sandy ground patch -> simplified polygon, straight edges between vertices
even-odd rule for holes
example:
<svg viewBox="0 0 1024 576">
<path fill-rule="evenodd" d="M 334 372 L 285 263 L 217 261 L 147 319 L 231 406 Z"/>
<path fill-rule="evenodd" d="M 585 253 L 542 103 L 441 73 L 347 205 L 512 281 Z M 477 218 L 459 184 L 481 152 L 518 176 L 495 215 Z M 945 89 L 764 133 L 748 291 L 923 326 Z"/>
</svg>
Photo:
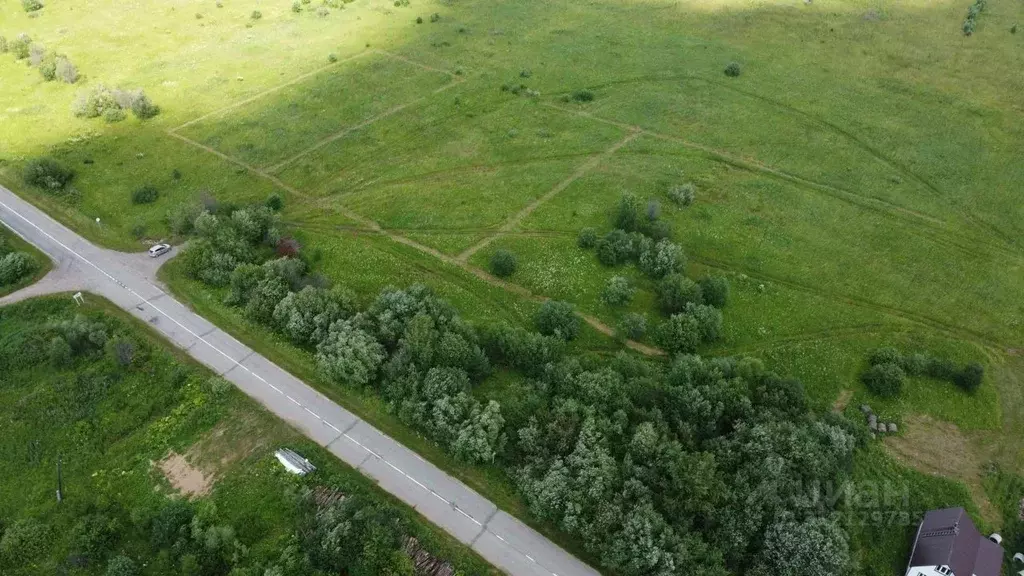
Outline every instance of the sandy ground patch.
<svg viewBox="0 0 1024 576">
<path fill-rule="evenodd" d="M 185 457 L 172 451 L 166 458 L 160 461 L 158 465 L 173 487 L 181 493 L 189 497 L 203 496 L 209 492 L 213 483 L 211 478 L 198 469 L 189 464 Z"/>
</svg>

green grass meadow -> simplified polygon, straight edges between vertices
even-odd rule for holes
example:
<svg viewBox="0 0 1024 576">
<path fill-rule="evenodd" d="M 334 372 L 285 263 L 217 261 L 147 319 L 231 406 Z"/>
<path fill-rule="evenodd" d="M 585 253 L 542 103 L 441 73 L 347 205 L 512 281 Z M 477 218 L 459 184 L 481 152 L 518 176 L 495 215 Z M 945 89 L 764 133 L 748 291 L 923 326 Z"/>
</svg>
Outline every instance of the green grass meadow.
<svg viewBox="0 0 1024 576">
<path fill-rule="evenodd" d="M 172 238 L 164 218 L 169 208 L 207 193 L 227 203 L 261 201 L 273 192 L 284 197 L 283 223 L 315 258 L 317 271 L 369 301 L 383 286 L 426 282 L 473 322 L 529 325 L 541 298 L 563 299 L 610 327 L 629 311 L 657 320 L 653 283 L 632 265 L 609 269 L 575 242 L 581 227 L 610 231 L 615 204 L 625 191 L 660 202 L 660 212 L 688 256 L 687 275 L 724 274 L 732 284 L 723 337 L 703 354 L 756 356 L 773 370 L 800 378 L 817 407 L 828 410 L 845 390 L 852 408 L 864 402 L 895 422 L 922 415 L 954 425 L 981 456 L 1007 474 L 1024 475 L 1024 404 L 1019 388 L 1024 377 L 1024 162 L 1024 30 L 1024 2 L 989 0 L 971 37 L 960 31 L 969 3 L 962 0 L 762 0 L 618 0 L 526 2 L 511 0 L 356 0 L 318 15 L 315 2 L 294 13 L 288 0 L 51 1 L 31 18 L 16 0 L 0 0 L 0 34 L 10 40 L 22 32 L 74 61 L 83 77 L 74 86 L 48 81 L 9 53 L 0 53 L 0 182 L 90 239 L 110 248 L 139 251 L 147 242 Z M 507 479 L 493 469 L 466 469 L 397 421 L 375 398 L 321 382 L 310 357 L 222 304 L 223 294 L 188 280 L 173 263 L 161 272 L 166 283 L 198 311 L 514 513 L 524 510 Z M 971 396 L 949 383 L 914 377 L 897 400 L 875 398 L 859 380 L 871 349 L 885 345 L 987 366 L 983 386 Z M 879 442 L 857 463 L 857 481 L 877 475 L 914 486 L 914 507 L 957 503 L 984 514 L 983 494 L 968 488 L 980 469 L 949 478 L 933 477 L 894 460 Z M 156 118 L 110 123 L 71 115 L 76 92 L 98 85 L 143 89 L 162 110 Z M 902 531 L 854 530 L 861 567 L 882 573 L 906 560 Z M 20 176 L 25 160 L 49 154 L 76 170 L 72 193 L 57 197 L 26 186 Z M 611 308 L 600 301 L 601 288 L 615 274 L 631 278 L 639 291 L 628 308 Z M 481 274 L 498 248 L 515 253 L 519 268 L 503 285 Z M 579 352 L 614 353 L 621 346 L 589 327 L 574 347 Z M 514 400 L 520 381 L 497 373 L 476 394 Z M 671 204 L 668 188 L 686 181 L 696 185 L 696 201 L 686 208 Z M 151 184 L 161 193 L 153 204 L 132 205 L 131 192 Z M 722 74 L 731 61 L 741 65 L 738 78 Z M 588 89 L 592 102 L 571 98 Z"/>
</svg>

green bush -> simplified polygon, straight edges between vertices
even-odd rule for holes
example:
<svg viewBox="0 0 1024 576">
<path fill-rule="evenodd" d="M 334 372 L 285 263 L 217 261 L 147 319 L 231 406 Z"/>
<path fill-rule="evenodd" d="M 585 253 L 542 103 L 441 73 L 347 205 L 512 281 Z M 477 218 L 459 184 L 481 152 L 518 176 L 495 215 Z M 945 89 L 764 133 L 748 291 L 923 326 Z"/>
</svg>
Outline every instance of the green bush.
<svg viewBox="0 0 1024 576">
<path fill-rule="evenodd" d="M 587 249 L 593 248 L 596 244 L 598 240 L 597 233 L 595 229 L 591 227 L 586 227 L 581 229 L 577 238 L 577 243 L 580 248 Z"/>
<path fill-rule="evenodd" d="M 43 79 L 48 82 L 56 80 L 57 76 L 57 71 L 56 56 L 51 53 L 45 53 L 38 65 L 39 72 Z"/>
<path fill-rule="evenodd" d="M 17 60 L 21 60 L 29 57 L 31 41 L 31 37 L 26 34 L 22 33 L 9 43 L 9 49 L 14 55 Z"/>
<path fill-rule="evenodd" d="M 535 317 L 535 323 L 538 330 L 543 335 L 556 337 L 568 341 L 575 339 L 579 335 L 581 320 L 576 314 L 571 303 L 565 302 L 548 300 L 542 304 Z"/>
<path fill-rule="evenodd" d="M 688 304 L 700 304 L 704 299 L 699 285 L 681 274 L 676 273 L 665 276 L 657 285 L 655 290 L 657 302 L 661 310 L 667 314 L 674 314 L 684 311 Z"/>
<path fill-rule="evenodd" d="M 24 519 L 16 522 L 7 527 L 0 539 L 0 565 L 6 564 L 13 567 L 22 567 L 27 565 L 33 560 L 43 555 L 48 549 L 52 535 L 50 529 L 45 525 L 34 519 Z"/>
<path fill-rule="evenodd" d="M 8 42 L 6 38 L 2 35 L 0 35 L 0 53 L 7 53 L 9 50 Z"/>
<path fill-rule="evenodd" d="M 109 561 L 104 576 L 138 576 L 140 572 L 134 561 L 122 553 Z"/>
<path fill-rule="evenodd" d="M 620 229 L 614 229 L 599 240 L 596 245 L 596 252 L 598 260 L 605 266 L 616 266 L 624 263 L 630 260 L 633 254 L 633 242 L 629 235 Z"/>
<path fill-rule="evenodd" d="M 701 292 L 703 303 L 720 309 L 726 306 L 728 302 L 730 288 L 727 278 L 720 276 L 704 276 L 698 282 Z"/>
<path fill-rule="evenodd" d="M 429 19 L 431 23 L 435 23 L 439 21 L 440 21 L 441 17 L 440 14 L 435 12 L 430 15 L 430 19 Z"/>
<path fill-rule="evenodd" d="M 627 277 L 620 276 L 613 276 L 608 281 L 601 294 L 601 300 L 609 306 L 622 306 L 628 304 L 633 298 L 635 291 Z"/>
<path fill-rule="evenodd" d="M 79 75 L 77 68 L 66 56 L 58 55 L 56 58 L 55 72 L 56 78 L 67 84 L 72 84 L 78 81 Z"/>
<path fill-rule="evenodd" d="M 616 335 L 620 339 L 639 340 L 645 336 L 647 328 L 647 319 L 645 315 L 638 313 L 628 313 L 623 316 L 618 325 Z"/>
<path fill-rule="evenodd" d="M 301 13 L 302 11 L 302 6 L 300 2 L 296 1 L 292 3 L 291 9 L 293 13 Z"/>
<path fill-rule="evenodd" d="M 49 157 L 40 157 L 29 160 L 26 164 L 23 171 L 23 178 L 26 184 L 39 188 L 52 193 L 62 191 L 74 179 L 74 171 Z"/>
<path fill-rule="evenodd" d="M 37 264 L 27 253 L 21 252 L 10 252 L 0 257 L 0 286 L 13 284 L 30 275 L 37 269 Z"/>
<path fill-rule="evenodd" d="M 626 232 L 638 232 L 644 230 L 646 224 L 643 214 L 643 204 L 641 199 L 632 193 L 625 193 L 621 196 L 617 205 L 614 220 L 614 226 Z"/>
<path fill-rule="evenodd" d="M 584 89 L 573 91 L 570 97 L 573 101 L 581 103 L 594 101 L 595 96 L 592 91 Z"/>
<path fill-rule="evenodd" d="M 284 208 L 284 202 L 280 194 L 276 193 L 271 193 L 267 198 L 264 203 L 265 206 L 275 212 L 278 212 Z"/>
<path fill-rule="evenodd" d="M 954 381 L 959 387 L 972 394 L 982 383 L 984 375 L 984 368 L 979 362 L 971 362 L 964 367 L 955 377 Z"/>
<path fill-rule="evenodd" d="M 171 207 L 165 216 L 165 220 L 171 232 L 176 235 L 183 236 L 191 233 L 194 228 L 194 223 L 198 216 L 202 213 L 203 209 L 200 204 L 193 202 L 185 202 Z"/>
<path fill-rule="evenodd" d="M 874 365 L 889 363 L 899 365 L 902 361 L 902 354 L 894 348 L 890 347 L 881 347 L 872 351 L 869 357 L 869 364 Z"/>
<path fill-rule="evenodd" d="M 695 198 L 696 189 L 692 183 L 687 182 L 682 184 L 673 186 L 669 188 L 667 194 L 670 200 L 675 204 L 682 207 L 688 206 L 692 204 Z"/>
<path fill-rule="evenodd" d="M 126 119 L 127 115 L 121 108 L 109 108 L 104 110 L 102 114 L 104 121 L 111 124 L 120 122 Z"/>
<path fill-rule="evenodd" d="M 93 118 L 101 116 L 108 110 L 121 110 L 121 106 L 115 98 L 113 92 L 107 88 L 103 84 L 99 84 L 90 89 L 79 91 L 75 99 L 72 104 L 72 111 L 76 117 Z"/>
<path fill-rule="evenodd" d="M 47 53 L 45 48 L 42 44 L 33 42 L 29 47 L 29 65 L 33 67 L 39 67 L 42 63 Z"/>
<path fill-rule="evenodd" d="M 667 239 L 663 239 L 654 244 L 646 242 L 643 250 L 639 255 L 637 263 L 640 269 L 648 276 L 655 279 L 662 278 L 670 274 L 676 273 L 685 268 L 686 261 L 681 247 Z"/>
<path fill-rule="evenodd" d="M 132 192 L 131 199 L 132 203 L 137 205 L 142 204 L 149 204 L 155 202 L 159 197 L 159 191 L 154 185 L 147 184 L 138 188 Z"/>
<path fill-rule="evenodd" d="M 740 65 L 736 62 L 731 62 L 725 67 L 724 72 L 726 76 L 733 77 L 737 77 L 741 74 L 741 70 Z"/>
<path fill-rule="evenodd" d="M 132 97 L 130 105 L 130 109 L 135 116 L 140 119 L 146 119 L 151 118 L 159 114 L 159 107 L 152 103 L 142 90 L 138 89 L 132 93 Z"/>
<path fill-rule="evenodd" d="M 884 363 L 871 366 L 862 376 L 862 380 L 868 389 L 875 394 L 882 397 L 889 398 L 899 396 L 902 391 L 905 379 L 905 374 L 901 367 L 894 363 Z"/>
<path fill-rule="evenodd" d="M 657 342 L 662 348 L 671 353 L 693 353 L 701 343 L 701 327 L 698 321 L 694 316 L 687 314 L 674 314 L 660 325 L 656 336 Z"/>
<path fill-rule="evenodd" d="M 517 261 L 515 255 L 507 250 L 499 249 L 493 253 L 490 259 L 490 268 L 492 273 L 497 276 L 503 278 L 511 276 L 517 270 Z"/>
<path fill-rule="evenodd" d="M 37 11 L 43 8 L 43 3 L 39 0 L 21 0 L 22 6 L 25 12 L 32 12 Z"/>
<path fill-rule="evenodd" d="M 262 14 L 259 10 L 255 10 L 251 12 L 250 16 L 251 20 L 258 20 L 262 18 Z"/>
</svg>

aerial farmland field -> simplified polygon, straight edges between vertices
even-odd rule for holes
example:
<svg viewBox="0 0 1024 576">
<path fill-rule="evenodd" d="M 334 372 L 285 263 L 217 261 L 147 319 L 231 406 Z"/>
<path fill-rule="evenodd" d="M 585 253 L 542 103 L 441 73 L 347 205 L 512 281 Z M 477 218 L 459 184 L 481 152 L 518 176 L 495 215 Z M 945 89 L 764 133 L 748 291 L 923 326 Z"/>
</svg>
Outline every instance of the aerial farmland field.
<svg viewBox="0 0 1024 576">
<path fill-rule="evenodd" d="M 841 472 L 855 487 L 883 483 L 907 491 L 901 513 L 963 505 L 981 526 L 1002 532 L 1009 553 L 1024 544 L 1018 504 L 1024 496 L 1024 46 L 1024 4 L 1018 0 L 929 0 L 707 0 L 400 0 L 307 1 L 265 0 L 52 0 L 29 12 L 16 0 L 0 2 L 0 183 L 99 245 L 126 251 L 204 236 L 202 225 L 178 227 L 172 214 L 193 205 L 228 221 L 234 209 L 274 200 L 276 227 L 301 255 L 313 284 L 351 289 L 358 307 L 370 309 L 381 290 L 424 283 L 479 332 L 492 367 L 468 392 L 480 405 L 501 404 L 507 428 L 490 458 L 468 459 L 429 427 L 419 426 L 373 381 L 344 386 L 323 370 L 323 349 L 295 338 L 238 302 L 236 284 L 203 277 L 181 257 L 160 271 L 169 289 L 204 316 L 607 574 L 686 573 L 684 559 L 713 573 L 766 574 L 772 532 L 756 526 L 732 549 L 722 534 L 747 533 L 704 510 L 664 508 L 689 519 L 672 526 L 673 563 L 632 564 L 594 544 L 570 515 L 546 510 L 522 478 L 537 473 L 518 447 L 534 411 L 544 416 L 561 410 L 524 401 L 535 392 L 556 395 L 558 377 L 494 360 L 490 335 L 495 326 L 531 329 L 553 301 L 568 303 L 583 323 L 564 346 L 585 370 L 640 357 L 656 366 L 641 379 L 672 372 L 672 352 L 758 358 L 766 370 L 800 380 L 809 414 L 852 422 L 864 435 Z M 848 504 L 808 516 L 835 514 L 846 538 L 842 565 L 853 575 L 903 573 L 911 526 L 862 517 Z M 666 304 L 666 277 L 688 286 L 701 280 L 707 309 L 712 278 L 728 284 L 719 330 L 692 346 L 673 346 L 671 320 L 697 308 Z M 125 93 L 140 88 L 158 110 L 134 115 L 130 106 L 93 117 L 72 112 L 101 87 Z M 868 377 L 880 347 L 901 351 L 900 390 L 880 392 Z M 29 183 L 26 168 L 45 156 L 75 173 L 58 191 Z M 641 252 L 662 240 L 682 250 L 669 273 L 652 273 Z M 640 414 L 669 413 L 618 365 Z M 75 63 L 75 82 L 44 79 L 45 54 Z M 962 373 L 923 365 L 982 366 L 980 385 L 963 386 Z M 664 432 L 694 451 L 729 460 L 718 446 Z M 862 404 L 895 427 L 893 433 L 868 433 Z M 610 257 L 616 228 L 632 243 L 632 256 Z M 276 241 L 260 255 L 295 256 Z M 20 33 L 29 36 L 22 59 L 13 48 Z M 612 297 L 612 286 L 629 286 L 628 296 Z M 632 439 L 636 424 L 617 432 Z M 378 364 L 381 381 L 394 375 Z"/>
</svg>

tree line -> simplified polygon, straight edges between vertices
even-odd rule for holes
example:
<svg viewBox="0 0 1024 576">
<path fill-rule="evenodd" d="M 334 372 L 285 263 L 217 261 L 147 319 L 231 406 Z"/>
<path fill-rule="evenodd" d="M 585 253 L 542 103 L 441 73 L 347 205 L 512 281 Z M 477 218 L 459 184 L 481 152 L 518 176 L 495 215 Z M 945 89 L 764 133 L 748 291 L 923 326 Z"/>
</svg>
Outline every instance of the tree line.
<svg viewBox="0 0 1024 576">
<path fill-rule="evenodd" d="M 566 303 L 549 303 L 537 314 L 537 331 L 505 325 L 475 327 L 460 318 L 454 309 L 425 286 L 384 289 L 369 306 L 360 309 L 353 294 L 309 273 L 309 265 L 294 241 L 285 249 L 274 211 L 266 205 L 199 213 L 192 226 L 197 237 L 182 256 L 187 274 L 212 285 L 228 287 L 227 303 L 314 352 L 320 371 L 334 383 L 375 391 L 398 417 L 467 463 L 494 462 L 508 473 L 533 515 L 577 539 L 606 569 L 621 576 L 722 575 L 733 573 L 798 575 L 844 574 L 850 567 L 849 541 L 843 525 L 826 502 L 810 497 L 810 487 L 840 480 L 848 474 L 854 449 L 863 441 L 867 431 L 836 414 L 814 415 L 800 382 L 766 371 L 759 361 L 745 358 L 706 359 L 683 352 L 666 363 L 641 360 L 623 352 L 613 358 L 569 355 L 565 343 L 578 332 L 579 320 Z M 520 388 L 504 402 L 477 400 L 471 392 L 496 366 L 520 374 Z M 692 330 L 720 329 L 721 315 L 712 305 L 690 299 L 682 303 L 685 318 L 706 314 Z M 667 278 L 680 267 L 676 264 L 659 267 Z"/>
</svg>

